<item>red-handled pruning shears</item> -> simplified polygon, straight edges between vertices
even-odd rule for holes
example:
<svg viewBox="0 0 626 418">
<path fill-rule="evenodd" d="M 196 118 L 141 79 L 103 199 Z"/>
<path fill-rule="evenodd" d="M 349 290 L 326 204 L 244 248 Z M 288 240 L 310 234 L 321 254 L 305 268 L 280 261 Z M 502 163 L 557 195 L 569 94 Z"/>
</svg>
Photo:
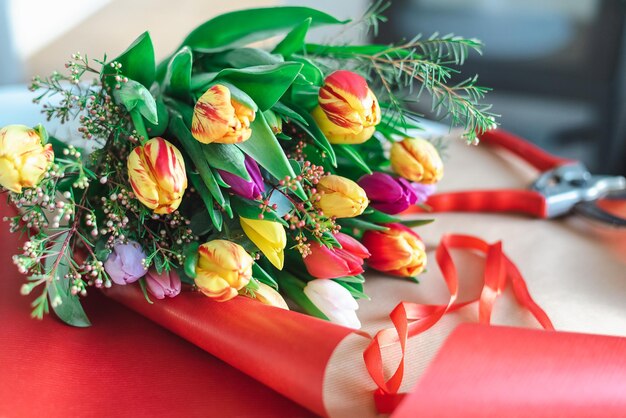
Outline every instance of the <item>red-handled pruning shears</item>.
<svg viewBox="0 0 626 418">
<path fill-rule="evenodd" d="M 550 154 L 525 140 L 502 130 L 493 130 L 483 134 L 480 139 L 482 144 L 504 148 L 527 162 L 542 173 L 528 190 L 516 190 L 512 189 L 463 191 L 438 193 L 430 197 L 426 203 L 435 212 L 518 212 L 541 218 L 554 218 L 571 213 L 575 213 L 613 226 L 626 227 L 626 220 L 603 210 L 595 204 L 600 199 L 626 199 L 626 178 L 618 176 L 592 175 L 583 164 L 577 161 L 560 158 Z"/>
</svg>

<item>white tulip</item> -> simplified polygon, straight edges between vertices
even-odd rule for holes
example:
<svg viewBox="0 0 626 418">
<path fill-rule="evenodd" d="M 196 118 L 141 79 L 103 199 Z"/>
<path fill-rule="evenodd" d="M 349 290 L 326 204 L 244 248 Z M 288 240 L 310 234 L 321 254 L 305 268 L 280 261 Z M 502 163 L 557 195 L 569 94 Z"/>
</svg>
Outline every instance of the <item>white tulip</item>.
<svg viewBox="0 0 626 418">
<path fill-rule="evenodd" d="M 359 329 L 361 324 L 356 314 L 358 307 L 357 303 L 348 290 L 339 284 L 329 279 L 317 279 L 309 281 L 303 290 L 305 294 L 308 298 L 322 313 L 328 317 L 330 321 L 354 329 Z"/>
</svg>

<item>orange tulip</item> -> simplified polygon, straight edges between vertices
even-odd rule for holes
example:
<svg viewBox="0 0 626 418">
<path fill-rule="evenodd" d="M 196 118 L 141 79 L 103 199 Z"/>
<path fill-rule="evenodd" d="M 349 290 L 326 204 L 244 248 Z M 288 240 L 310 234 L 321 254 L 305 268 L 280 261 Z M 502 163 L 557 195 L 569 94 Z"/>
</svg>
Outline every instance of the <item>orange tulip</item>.
<svg viewBox="0 0 626 418">
<path fill-rule="evenodd" d="M 344 70 L 334 72 L 327 77 L 319 92 L 319 105 L 313 110 L 312 115 L 319 127 L 331 143 L 340 144 L 360 144 L 370 139 L 375 131 L 375 127 L 381 122 L 381 111 L 376 97 L 369 88 L 365 79 L 356 73 Z"/>
<path fill-rule="evenodd" d="M 179 150 L 169 142 L 162 138 L 158 137 L 149 140 L 145 144 L 134 149 L 128 157 L 127 166 L 130 183 L 137 198 L 146 206 L 158 214 L 167 214 L 175 211 L 181 203 L 187 184 L 184 160 Z"/>
<path fill-rule="evenodd" d="M 239 143 L 248 140 L 251 135 L 250 123 L 255 120 L 255 110 L 245 105 L 232 97 L 229 88 L 223 85 L 217 84 L 209 88 L 199 99 L 194 108 L 191 131 L 195 139 L 206 144 L 213 142 L 227 144 Z"/>
<path fill-rule="evenodd" d="M 383 231 L 378 231 L 370 230 L 365 232 L 362 239 L 362 243 L 369 251 L 372 254 L 368 260 L 368 265 L 372 268 L 391 275 L 406 277 L 412 277 L 416 276 L 422 272 L 426 266 L 427 260 L 424 244 L 419 236 L 411 229 L 401 224 L 394 223 L 384 225 L 390 229 Z"/>
<path fill-rule="evenodd" d="M 48 168 L 53 161 L 54 155 L 51 144 L 43 145 L 40 133 L 36 130 L 23 125 L 10 125 L 0 129 L 0 185 L 9 190 L 16 193 L 21 193 L 23 188 L 28 188 L 37 186 L 44 176 Z"/>
<path fill-rule="evenodd" d="M 249 282 L 252 276 L 253 258 L 238 244 L 225 240 L 218 239 L 205 243 L 199 247 L 195 283 L 199 290 L 207 296 L 218 301 L 227 301 L 237 296 L 239 290 L 243 289 Z"/>
<path fill-rule="evenodd" d="M 392 168 L 397 174 L 411 181 L 419 182 L 425 184 L 433 184 L 438 182 L 443 176 L 443 163 L 436 148 L 429 142 L 421 138 L 405 138 L 403 141 L 394 143 L 391 148 L 390 155 L 390 160 Z"/>
</svg>

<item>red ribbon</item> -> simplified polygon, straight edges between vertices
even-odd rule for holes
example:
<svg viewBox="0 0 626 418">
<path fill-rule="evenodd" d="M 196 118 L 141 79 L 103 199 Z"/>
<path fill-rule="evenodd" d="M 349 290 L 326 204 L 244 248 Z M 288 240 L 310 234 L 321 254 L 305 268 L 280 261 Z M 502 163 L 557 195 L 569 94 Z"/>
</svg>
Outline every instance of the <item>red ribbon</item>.
<svg viewBox="0 0 626 418">
<path fill-rule="evenodd" d="M 427 305 L 405 302 L 401 302 L 389 315 L 395 327 L 379 331 L 365 350 L 363 355 L 368 372 L 378 387 L 374 395 L 378 413 L 391 413 L 405 395 L 398 392 L 404 376 L 406 345 L 407 340 L 431 328 L 446 314 L 472 303 L 478 302 L 479 323 L 489 325 L 494 304 L 497 297 L 509 282 L 519 304 L 533 315 L 540 325 L 547 330 L 555 330 L 547 315 L 535 302 L 530 295 L 523 277 L 515 265 L 503 252 L 501 242 L 490 244 L 476 237 L 464 235 L 446 235 L 442 239 L 436 251 L 436 260 L 451 295 L 446 305 Z M 479 298 L 457 303 L 459 283 L 456 267 L 450 253 L 451 248 L 477 251 L 485 255 L 484 285 Z M 382 349 L 399 342 L 402 354 L 398 367 L 389 379 L 385 378 L 383 363 Z"/>
</svg>

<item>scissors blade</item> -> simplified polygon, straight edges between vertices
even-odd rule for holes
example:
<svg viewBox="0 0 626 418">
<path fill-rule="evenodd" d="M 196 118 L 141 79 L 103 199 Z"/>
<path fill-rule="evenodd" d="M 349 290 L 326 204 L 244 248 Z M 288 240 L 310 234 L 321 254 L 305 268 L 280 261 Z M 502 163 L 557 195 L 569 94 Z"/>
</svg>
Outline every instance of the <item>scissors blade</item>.
<svg viewBox="0 0 626 418">
<path fill-rule="evenodd" d="M 573 211 L 578 214 L 614 227 L 626 227 L 626 219 L 616 216 L 610 213 L 605 211 L 597 206 L 593 201 L 579 203 L 574 206 Z"/>
</svg>

